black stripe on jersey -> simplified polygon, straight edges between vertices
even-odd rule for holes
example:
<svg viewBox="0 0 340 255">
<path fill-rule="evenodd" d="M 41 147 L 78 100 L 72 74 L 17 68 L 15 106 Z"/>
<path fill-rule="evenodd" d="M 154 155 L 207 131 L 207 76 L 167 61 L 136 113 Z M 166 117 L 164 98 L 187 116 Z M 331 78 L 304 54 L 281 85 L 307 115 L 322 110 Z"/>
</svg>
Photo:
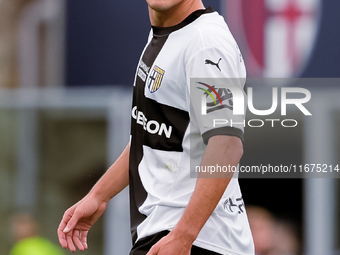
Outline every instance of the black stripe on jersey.
<svg viewBox="0 0 340 255">
<path fill-rule="evenodd" d="M 210 130 L 202 134 L 203 139 L 205 144 L 207 145 L 210 138 L 217 135 L 227 135 L 239 137 L 241 140 L 243 144 L 244 142 L 244 135 L 242 131 L 240 129 L 232 127 L 221 127 L 211 130 Z"/>
<path fill-rule="evenodd" d="M 147 217 L 138 211 L 138 209 L 146 199 L 147 195 L 140 178 L 138 171 L 138 167 L 143 157 L 144 129 L 140 125 L 136 123 L 135 119 L 131 119 L 131 138 L 130 145 L 129 168 L 129 179 L 130 201 L 131 234 L 133 242 L 135 242 L 137 238 L 137 226 Z M 158 37 L 154 36 L 144 52 L 142 59 L 146 66 L 151 68 L 156 58 L 167 40 L 168 36 Z M 145 100 L 144 92 L 145 83 L 137 74 L 133 94 L 133 107 L 136 105 L 139 111 L 143 111 Z"/>
<path fill-rule="evenodd" d="M 182 152 L 183 150 L 182 143 L 184 135 L 189 123 L 189 116 L 188 112 L 167 105 L 161 104 L 154 100 L 145 97 L 145 103 L 143 111 L 147 118 L 152 116 L 152 120 L 157 122 L 161 125 L 166 126 L 168 129 L 171 128 L 171 135 L 168 139 L 164 133 L 160 134 L 151 134 L 146 130 L 144 130 L 144 145 L 149 147 L 153 149 L 169 151 L 173 151 Z M 140 128 L 145 128 L 140 125 L 139 129 Z M 137 122 L 135 119 L 133 121 Z"/>
<path fill-rule="evenodd" d="M 139 105 L 142 109 L 137 108 L 134 114 L 138 115 L 138 111 L 144 115 L 139 120 L 145 119 L 144 124 L 137 123 L 138 117 L 135 118 L 131 117 L 131 128 L 132 138 L 130 144 L 130 163 L 129 167 L 130 171 L 130 181 L 129 185 L 130 189 L 130 199 L 131 229 L 133 242 L 135 242 L 137 235 L 137 226 L 147 217 L 140 213 L 138 209 L 144 202 L 147 196 L 146 192 L 141 181 L 138 171 L 138 167 L 143 157 L 143 145 L 158 150 L 183 152 L 182 144 L 185 132 L 188 126 L 190 121 L 188 112 L 167 105 L 161 104 L 154 100 L 148 98 L 144 98 L 143 103 Z M 146 129 L 148 121 L 157 122 L 159 127 L 162 125 L 172 132 L 168 138 L 165 133 L 151 133 Z M 135 90 L 139 90 L 137 87 Z"/>
</svg>

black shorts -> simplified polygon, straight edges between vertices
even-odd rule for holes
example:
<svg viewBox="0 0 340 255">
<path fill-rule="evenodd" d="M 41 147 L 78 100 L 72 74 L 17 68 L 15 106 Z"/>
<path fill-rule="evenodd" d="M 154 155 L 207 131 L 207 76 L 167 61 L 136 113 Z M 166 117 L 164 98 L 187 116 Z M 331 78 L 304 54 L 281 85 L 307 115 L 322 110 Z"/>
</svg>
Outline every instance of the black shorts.
<svg viewBox="0 0 340 255">
<path fill-rule="evenodd" d="M 162 231 L 150 236 L 143 238 L 139 240 L 134 244 L 130 253 L 130 255 L 145 255 L 150 250 L 152 246 L 158 242 L 162 237 L 166 236 L 169 232 L 170 231 Z M 192 246 L 191 253 L 191 255 L 220 255 L 219 253 L 213 252 L 196 246 Z"/>
</svg>

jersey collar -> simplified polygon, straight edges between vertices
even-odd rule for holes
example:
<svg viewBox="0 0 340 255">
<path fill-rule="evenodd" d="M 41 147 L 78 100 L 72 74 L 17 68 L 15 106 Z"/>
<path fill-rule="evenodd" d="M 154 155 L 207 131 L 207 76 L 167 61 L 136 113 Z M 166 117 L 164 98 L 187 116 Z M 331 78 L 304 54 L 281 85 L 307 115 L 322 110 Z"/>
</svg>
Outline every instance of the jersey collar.
<svg viewBox="0 0 340 255">
<path fill-rule="evenodd" d="M 211 13 L 213 12 L 213 9 L 211 7 L 207 7 L 209 8 L 198 10 L 197 10 L 192 13 L 180 23 L 176 25 L 169 27 L 160 27 L 152 26 L 153 34 L 157 36 L 160 36 L 167 35 L 173 32 L 182 28 L 191 23 L 201 16 L 202 14 Z"/>
</svg>

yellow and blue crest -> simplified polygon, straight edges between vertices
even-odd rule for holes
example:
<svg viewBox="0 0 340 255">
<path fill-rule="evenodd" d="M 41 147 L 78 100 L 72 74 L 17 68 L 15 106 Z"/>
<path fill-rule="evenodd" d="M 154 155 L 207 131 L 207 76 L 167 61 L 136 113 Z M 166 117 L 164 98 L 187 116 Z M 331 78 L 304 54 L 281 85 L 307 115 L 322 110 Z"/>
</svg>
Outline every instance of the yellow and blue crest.
<svg viewBox="0 0 340 255">
<path fill-rule="evenodd" d="M 149 76 L 146 82 L 146 86 L 147 85 L 150 92 L 153 93 L 159 89 L 161 85 L 165 71 L 157 66 L 154 66 L 154 67 L 151 71 Z"/>
</svg>

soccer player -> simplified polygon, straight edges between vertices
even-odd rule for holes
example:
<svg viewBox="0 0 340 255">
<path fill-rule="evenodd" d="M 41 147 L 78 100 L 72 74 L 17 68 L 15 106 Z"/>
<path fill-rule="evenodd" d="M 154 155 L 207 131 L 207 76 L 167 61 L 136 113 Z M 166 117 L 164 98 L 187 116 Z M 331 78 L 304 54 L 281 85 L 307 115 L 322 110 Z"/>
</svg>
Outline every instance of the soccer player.
<svg viewBox="0 0 340 255">
<path fill-rule="evenodd" d="M 233 173 L 227 173 L 227 178 L 190 178 L 190 160 L 194 158 L 199 160 L 201 169 L 208 166 L 237 166 L 243 153 L 243 127 L 233 127 L 226 124 L 217 128 L 202 123 L 199 113 L 191 110 L 190 89 L 191 78 L 246 78 L 245 67 L 239 49 L 222 17 L 210 8 L 205 9 L 201 0 L 147 0 L 152 28 L 149 38 L 138 65 L 135 78 L 131 116 L 131 140 L 121 155 L 84 198 L 66 211 L 58 229 L 59 240 L 62 246 L 73 251 L 87 249 L 87 235 L 90 228 L 103 213 L 110 199 L 129 185 L 130 198 L 131 229 L 133 245 L 130 255 L 196 255 L 213 254 L 254 255 L 253 242 L 237 178 L 232 178 Z M 225 90 L 223 95 L 207 84 L 202 84 L 207 94 L 219 93 L 220 107 L 210 107 L 206 110 L 227 119 L 232 117 L 232 106 L 230 94 Z M 244 82 L 238 85 L 243 92 Z"/>
</svg>

